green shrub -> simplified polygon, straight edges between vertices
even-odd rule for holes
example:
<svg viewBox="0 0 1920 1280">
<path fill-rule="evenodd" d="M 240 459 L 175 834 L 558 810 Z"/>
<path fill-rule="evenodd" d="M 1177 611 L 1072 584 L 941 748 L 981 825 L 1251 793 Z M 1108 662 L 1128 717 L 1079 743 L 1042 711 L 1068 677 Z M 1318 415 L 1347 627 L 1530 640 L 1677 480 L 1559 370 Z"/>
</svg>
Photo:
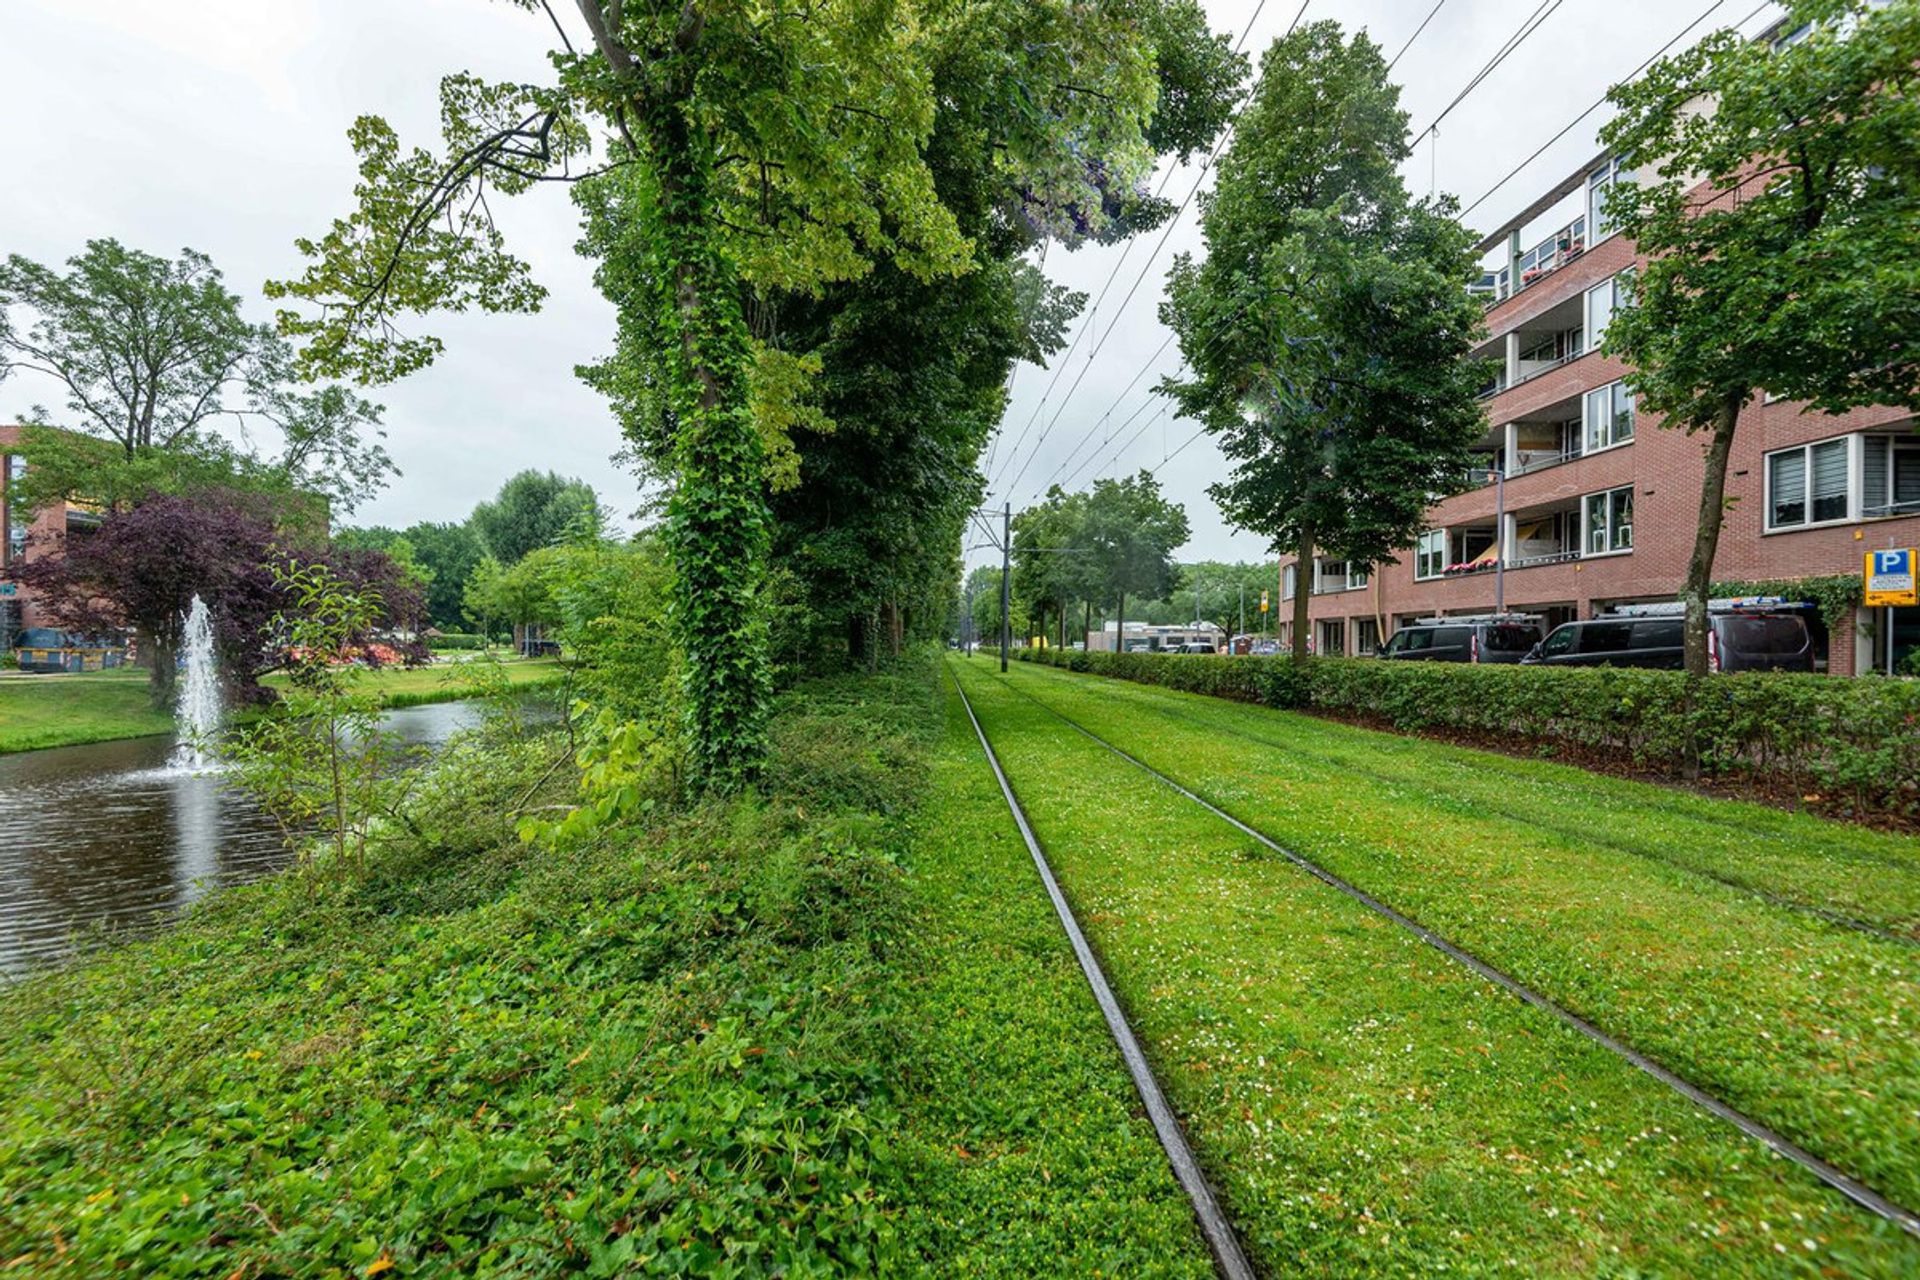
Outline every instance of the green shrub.
<svg viewBox="0 0 1920 1280">
<path fill-rule="evenodd" d="M 439 635 L 427 637 L 428 649 L 437 651 L 476 650 L 484 648 L 488 642 L 485 636 L 467 633 L 443 633 Z"/>
<path fill-rule="evenodd" d="M 1572 752 L 1682 778 L 1696 768 L 1702 776 L 1749 781 L 1797 793 L 1818 793 L 1859 813 L 1920 814 L 1920 683 L 1781 673 L 1750 673 L 1697 679 L 1669 671 L 1391 662 L 1321 657 L 1299 669 L 1287 659 L 1027 651 L 1020 659 L 1213 696 L 1382 721 L 1401 731 L 1446 731 L 1520 747 Z"/>
</svg>

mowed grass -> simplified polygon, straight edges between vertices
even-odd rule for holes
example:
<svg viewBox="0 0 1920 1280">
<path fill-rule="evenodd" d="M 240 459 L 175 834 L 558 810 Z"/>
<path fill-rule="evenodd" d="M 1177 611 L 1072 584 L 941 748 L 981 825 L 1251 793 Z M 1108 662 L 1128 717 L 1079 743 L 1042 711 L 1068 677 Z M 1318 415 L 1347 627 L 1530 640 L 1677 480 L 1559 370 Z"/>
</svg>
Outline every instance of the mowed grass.
<svg viewBox="0 0 1920 1280">
<path fill-rule="evenodd" d="M 1799 816 L 1609 779 L 1587 798 L 1564 768 L 1529 764 L 1173 692 L 1023 667 L 1012 682 L 1287 845 L 1495 964 L 1905 1205 L 1920 1204 L 1920 955 L 1910 940 L 1861 932 L 1811 913 L 1806 906 L 1875 918 L 1888 930 L 1909 930 L 1920 861 L 1912 842 Z M 1823 892 L 1818 871 L 1825 864 L 1839 886 L 1877 877 L 1889 906 L 1877 912 L 1852 887 Z"/>
<path fill-rule="evenodd" d="M 1249 1248 L 1268 1273 L 1328 1275 L 1905 1275 L 1920 1263 L 1920 1246 L 1621 1061 L 1303 873 L 1018 696 L 995 674 L 955 662 L 1040 836 Z"/>
<path fill-rule="evenodd" d="M 106 741 L 172 732 L 174 723 L 171 711 L 151 706 L 146 671 L 120 668 L 97 672 L 0 679 L 0 753 Z M 380 693 L 388 706 L 403 706 L 456 699 L 472 693 L 472 681 L 463 677 L 462 664 L 440 663 L 418 668 L 387 668 L 363 674 L 364 688 Z M 510 682 L 520 684 L 558 679 L 563 671 L 558 659 L 504 661 L 501 666 Z M 283 683 L 283 677 L 271 676 L 264 682 L 273 687 Z"/>
<path fill-rule="evenodd" d="M 1045 1276 L 1208 1277 L 1211 1261 L 1019 835 L 959 701 L 946 687 L 944 735 L 934 755 L 924 807 L 915 816 L 907 870 L 919 912 L 916 929 L 918 963 L 912 966 L 900 1022 L 915 1030 L 900 1054 L 901 1132 L 893 1144 L 909 1186 L 895 1219 L 907 1245 L 931 1275 L 1016 1278 Z"/>
</svg>

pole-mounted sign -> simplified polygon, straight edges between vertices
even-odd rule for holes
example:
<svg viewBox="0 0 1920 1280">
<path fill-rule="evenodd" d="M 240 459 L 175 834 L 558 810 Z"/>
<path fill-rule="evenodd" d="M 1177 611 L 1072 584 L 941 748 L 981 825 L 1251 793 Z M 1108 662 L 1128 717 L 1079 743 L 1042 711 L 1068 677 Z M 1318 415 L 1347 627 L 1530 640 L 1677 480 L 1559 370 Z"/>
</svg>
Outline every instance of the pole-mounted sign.
<svg viewBox="0 0 1920 1280">
<path fill-rule="evenodd" d="M 1920 581 L 1916 577 L 1916 551 L 1913 547 L 1870 551 L 1865 554 L 1863 604 L 1869 607 L 1887 606 L 1900 607 L 1920 605 Z"/>
<path fill-rule="evenodd" d="M 1263 614 L 1269 611 L 1269 593 L 1266 589 L 1262 589 L 1260 597 L 1260 610 Z"/>
</svg>

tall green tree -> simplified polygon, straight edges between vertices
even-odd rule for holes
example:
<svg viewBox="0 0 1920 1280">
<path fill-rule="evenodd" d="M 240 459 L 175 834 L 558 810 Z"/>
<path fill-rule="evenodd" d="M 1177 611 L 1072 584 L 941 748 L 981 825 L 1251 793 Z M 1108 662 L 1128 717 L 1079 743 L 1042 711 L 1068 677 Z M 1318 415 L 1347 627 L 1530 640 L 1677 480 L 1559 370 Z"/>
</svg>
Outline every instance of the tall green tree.
<svg viewBox="0 0 1920 1280">
<path fill-rule="evenodd" d="M 44 433 L 28 443 L 36 502 L 82 497 L 121 507 L 151 488 L 177 493 L 211 484 L 296 488 L 323 496 L 347 511 L 384 485 L 394 466 L 380 442 L 380 407 L 340 385 L 301 390 L 294 385 L 290 350 L 270 327 L 249 323 L 209 257 L 188 248 L 172 260 L 95 239 L 59 270 L 13 254 L 0 267 L 0 312 L 18 308 L 25 325 L 0 324 L 0 379 L 18 371 L 37 374 L 60 385 L 65 395 L 63 422 L 107 446 L 88 450 Z M 239 448 L 214 428 L 229 418 L 272 428 L 281 441 L 278 453 Z"/>
<path fill-rule="evenodd" d="M 1171 554 L 1189 538 L 1190 529 L 1183 507 L 1166 500 L 1154 475 L 1144 470 L 1133 477 L 1097 480 L 1086 496 L 1081 536 L 1088 553 L 1089 581 L 1104 601 L 1113 600 L 1118 621 L 1117 648 L 1124 651 L 1127 598 L 1165 596 L 1178 577 Z"/>
<path fill-rule="evenodd" d="M 1164 384 L 1183 416 L 1195 418 L 1215 437 L 1232 466 L 1228 478 L 1208 489 L 1233 524 L 1264 534 L 1297 556 L 1304 582 L 1320 548 L 1368 563 L 1390 560 L 1415 538 L 1433 497 L 1456 485 L 1467 468 L 1467 448 L 1484 429 L 1469 356 L 1481 317 L 1463 288 L 1472 271 L 1471 238 L 1458 224 L 1450 201 L 1413 203 L 1397 171 L 1407 154 L 1406 121 L 1379 49 L 1363 33 L 1348 39 L 1335 22 L 1318 22 L 1274 43 L 1202 215 L 1208 257 L 1177 259 L 1161 314 L 1179 337 L 1191 374 Z M 1308 591 L 1294 598 L 1294 660 L 1307 661 Z"/>
<path fill-rule="evenodd" d="M 1634 367 L 1628 379 L 1643 408 L 1663 416 L 1665 426 L 1708 435 L 1697 530 L 1686 582 L 1685 656 L 1689 673 L 1707 672 L 1707 599 L 1726 508 L 1725 479 L 1740 412 L 1758 394 L 1769 393 L 1831 415 L 1867 404 L 1920 405 L 1920 113 L 1913 87 L 1920 72 L 1920 4 L 1915 1 L 1805 0 L 1790 5 L 1783 29 L 1811 26 L 1805 38 L 1779 50 L 1723 30 L 1610 93 L 1620 112 L 1601 137 L 1639 181 L 1615 184 L 1606 214 L 1647 259 L 1634 281 L 1635 305 L 1614 315 L 1604 346 Z"/>
<path fill-rule="evenodd" d="M 598 508 L 596 492 L 582 480 L 529 469 L 506 480 L 494 499 L 477 504 L 469 517 L 469 525 L 487 552 L 502 564 L 509 567 L 533 551 L 560 543 Z"/>
<path fill-rule="evenodd" d="M 606 373 L 672 437 L 664 535 L 675 565 L 677 629 L 684 638 L 693 779 L 723 789 L 752 778 L 762 754 L 770 676 L 761 593 L 769 541 L 765 444 L 750 407 L 756 301 L 770 291 L 813 291 L 892 262 L 921 280 L 961 275 L 974 265 L 973 248 L 937 195 L 922 153 L 937 109 L 927 62 L 952 27 L 998 23 L 1016 30 L 1042 74 L 1008 94 L 1018 129 L 1000 153 L 1061 216 L 1105 223 L 1104 190 L 1129 191 L 1151 162 L 1142 137 L 1157 96 L 1136 3 L 860 0 L 775 11 L 746 0 L 575 0 L 592 44 L 555 54 L 555 84 L 498 86 L 460 75 L 443 82 L 444 155 L 404 150 L 385 121 L 364 117 L 351 132 L 362 161 L 358 209 L 304 248 L 316 259 L 304 277 L 275 289 L 320 305 L 318 313 L 283 313 L 283 327 L 307 339 L 310 364 L 376 378 L 397 376 L 434 358 L 434 338 L 398 336 L 391 322 L 402 314 L 446 308 L 534 309 L 542 293 L 491 223 L 485 191 L 522 192 L 538 181 L 577 179 L 596 125 L 605 137 L 606 164 L 582 188 L 587 252 L 598 260 L 600 286 L 616 300 L 624 361 Z M 543 0 L 516 0 L 537 13 Z"/>
<path fill-rule="evenodd" d="M 1086 544 L 1088 496 L 1083 493 L 1067 493 L 1054 485 L 1042 501 L 1016 514 L 1013 520 L 1013 587 L 1040 634 L 1046 634 L 1049 615 L 1058 625 L 1058 644 L 1066 644 L 1066 625 L 1072 602 L 1088 598 L 1096 589 L 1090 580 L 1091 550 Z"/>
</svg>

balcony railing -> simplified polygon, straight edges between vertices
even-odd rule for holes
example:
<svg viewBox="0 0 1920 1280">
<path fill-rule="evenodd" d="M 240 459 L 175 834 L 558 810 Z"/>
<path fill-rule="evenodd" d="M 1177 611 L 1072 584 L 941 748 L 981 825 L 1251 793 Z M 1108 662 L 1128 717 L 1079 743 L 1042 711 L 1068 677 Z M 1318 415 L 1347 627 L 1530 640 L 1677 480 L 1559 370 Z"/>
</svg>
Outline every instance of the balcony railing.
<svg viewBox="0 0 1920 1280">
<path fill-rule="evenodd" d="M 1583 456 L 1583 448 L 1577 445 L 1564 451 L 1517 450 L 1514 463 L 1506 472 L 1509 479 L 1576 460 Z"/>
<path fill-rule="evenodd" d="M 1513 558 L 1506 565 L 1508 571 L 1576 561 L 1582 558 L 1582 553 L 1577 547 L 1559 551 Z M 1448 578 L 1472 576 L 1494 572 L 1499 567 L 1496 560 L 1488 559 L 1479 561 L 1450 565 L 1444 568 L 1442 576 Z"/>
<path fill-rule="evenodd" d="M 1884 517 L 1920 514 L 1920 500 L 1910 500 L 1902 502 L 1895 502 L 1862 507 L 1862 518 Z"/>
<path fill-rule="evenodd" d="M 1488 307 L 1530 287 L 1555 271 L 1577 259 L 1587 249 L 1586 218 L 1582 215 L 1547 237 L 1518 258 L 1520 280 L 1517 287 L 1513 287 L 1511 266 L 1484 273 L 1476 283 L 1469 286 L 1469 292 L 1482 298 Z"/>
</svg>

